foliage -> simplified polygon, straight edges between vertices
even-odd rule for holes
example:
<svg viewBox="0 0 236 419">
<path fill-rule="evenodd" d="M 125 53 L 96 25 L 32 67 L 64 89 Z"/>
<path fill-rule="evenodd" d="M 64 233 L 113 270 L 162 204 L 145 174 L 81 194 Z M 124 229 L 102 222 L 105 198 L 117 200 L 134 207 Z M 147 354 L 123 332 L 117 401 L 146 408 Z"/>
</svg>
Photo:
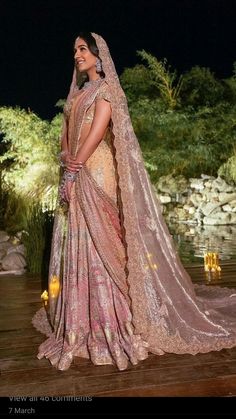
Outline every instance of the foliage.
<svg viewBox="0 0 236 419">
<path fill-rule="evenodd" d="M 137 53 L 142 59 L 147 61 L 148 66 L 151 80 L 152 80 L 152 84 L 159 92 L 161 97 L 168 107 L 172 109 L 176 107 L 181 86 L 182 82 L 182 75 L 174 86 L 177 76 L 176 71 L 170 73 L 170 67 L 167 68 L 167 60 L 165 57 L 161 62 L 155 57 L 143 50 L 140 51 L 137 51 Z"/>
<path fill-rule="evenodd" d="M 215 78 L 214 74 L 210 70 L 209 68 L 194 66 L 190 71 L 183 75 L 180 95 L 182 104 L 182 106 L 191 106 L 196 109 L 203 106 L 209 107 L 214 106 L 221 102 L 223 98 L 224 88 L 221 82 Z"/>
<path fill-rule="evenodd" d="M 236 82 L 236 63 L 234 63 L 234 72 L 232 77 L 223 81 L 216 80 L 213 73 L 208 69 L 195 66 L 179 80 L 174 91 L 173 84 L 177 73 L 171 74 L 166 68 L 166 61 L 160 62 L 149 54 L 142 52 L 142 56 L 148 60 L 148 68 L 138 73 L 140 77 L 149 73 L 149 77 L 144 80 L 142 86 L 142 95 L 138 96 L 137 75 L 137 67 L 125 70 L 121 78 L 123 88 L 127 88 L 130 112 L 134 129 L 142 149 L 146 167 L 149 172 L 152 182 L 156 183 L 160 176 L 170 174 L 177 176 L 181 174 L 187 177 L 195 177 L 205 173 L 212 175 L 217 175 L 218 168 L 232 156 L 236 138 Z M 151 94 L 148 93 L 151 85 L 155 86 Z M 174 100 L 170 99 L 172 92 Z"/>
<path fill-rule="evenodd" d="M 52 211 L 43 212 L 40 204 L 36 203 L 29 208 L 28 209 L 26 230 L 23 231 L 22 240 L 26 250 L 26 256 L 27 268 L 30 273 L 36 273 L 40 274 L 44 277 L 47 277 L 47 269 L 49 260 L 50 248 L 50 234 L 52 229 L 53 221 L 53 215 Z"/>
<path fill-rule="evenodd" d="M 9 233 L 8 234 L 13 235 L 17 232 L 22 231 L 22 241 L 25 246 L 26 252 L 26 258 L 27 268 L 30 273 L 38 273 L 47 279 L 47 273 L 49 261 L 51 237 L 53 225 L 53 211 L 48 210 L 44 211 L 40 202 L 36 201 L 26 201 L 22 196 L 18 195 L 13 191 L 4 192 L 4 198 L 6 194 L 3 218 L 0 226 Z"/>
<path fill-rule="evenodd" d="M 27 232 L 28 222 L 27 223 L 28 218 L 30 209 L 29 203 L 21 196 L 17 194 L 13 191 L 5 191 L 6 197 L 4 204 L 4 213 L 2 222 L 3 228 L 7 230 L 8 233 L 13 235 L 19 231 L 26 230 Z"/>
<path fill-rule="evenodd" d="M 224 99 L 225 101 L 234 105 L 236 102 L 236 60 L 233 64 L 233 75 L 227 79 L 223 79 L 222 82 L 224 89 Z"/>
<path fill-rule="evenodd" d="M 232 182 L 236 184 L 236 146 L 234 150 L 234 155 L 229 158 L 225 163 L 221 165 L 218 171 L 218 175 L 222 177 L 226 180 L 226 182 L 230 183 Z"/>
<path fill-rule="evenodd" d="M 5 153 L 0 158 L 0 163 L 5 165 L 2 171 L 2 181 L 5 189 L 13 191 L 19 196 L 27 200 L 41 202 L 43 206 L 51 208 L 54 205 L 56 197 L 56 185 L 58 181 L 59 171 L 58 172 L 57 154 L 59 151 L 59 137 L 61 129 L 61 115 L 57 115 L 51 122 L 41 120 L 37 115 L 19 108 L 14 108 L 0 107 L 0 130 L 3 135 L 2 143 L 5 143 Z"/>
<path fill-rule="evenodd" d="M 188 110 L 170 110 L 166 111 L 159 100 L 141 99 L 129 106 L 134 128 L 142 149 L 147 168 L 154 183 L 163 175 L 171 174 L 175 176 L 181 174 L 187 177 L 191 177 L 200 176 L 202 172 L 211 175 L 216 175 L 219 167 L 222 164 L 232 155 L 234 146 L 236 139 L 236 123 L 235 125 L 236 106 L 233 107 L 227 104 L 220 104 L 213 108 L 204 107 L 194 112 L 189 108 Z"/>
<path fill-rule="evenodd" d="M 0 160 L 1 168 L 1 203 L 4 208 L 4 212 L 0 214 L 2 228 L 6 229 L 9 233 L 14 234 L 18 231 L 23 231 L 23 239 L 26 249 L 27 268 L 32 273 L 40 273 L 45 276 L 48 265 L 49 255 L 50 235 L 53 220 L 52 211 L 55 207 L 59 176 L 57 156 L 59 149 L 59 139 L 62 121 L 60 113 L 50 122 L 41 120 L 36 114 L 17 108 L 11 108 L 1 107 L 0 112 L 0 130 L 3 135 Z"/>
<path fill-rule="evenodd" d="M 158 89 L 154 86 L 151 74 L 149 70 L 143 65 L 138 64 L 131 68 L 126 68 L 121 75 L 120 79 L 123 89 L 125 90 L 128 101 L 128 103 L 138 100 L 143 97 L 147 97 L 154 98 L 159 95 Z"/>
</svg>

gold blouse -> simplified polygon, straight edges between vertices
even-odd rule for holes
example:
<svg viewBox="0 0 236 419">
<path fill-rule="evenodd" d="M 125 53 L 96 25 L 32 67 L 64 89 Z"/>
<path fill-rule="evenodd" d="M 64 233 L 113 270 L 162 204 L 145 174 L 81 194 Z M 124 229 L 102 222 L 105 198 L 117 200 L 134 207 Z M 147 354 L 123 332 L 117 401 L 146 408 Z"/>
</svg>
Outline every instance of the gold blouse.
<svg viewBox="0 0 236 419">
<path fill-rule="evenodd" d="M 115 155 L 113 140 L 114 137 L 112 131 L 112 119 L 111 119 L 102 139 L 95 150 L 85 163 L 94 179 L 97 183 L 113 200 L 116 205 L 117 203 L 117 181 Z M 78 149 L 78 151 L 89 134 L 95 113 L 96 102 L 101 99 L 111 102 L 111 98 L 108 85 L 106 83 L 102 83 L 91 106 L 88 108 L 84 116 L 80 131 Z M 79 97 L 83 92 L 83 88 L 74 99 L 70 111 L 68 108 L 69 114 L 69 136 L 72 135 L 76 127 L 76 103 L 79 103 Z M 76 100 L 77 96 L 78 100 Z"/>
</svg>

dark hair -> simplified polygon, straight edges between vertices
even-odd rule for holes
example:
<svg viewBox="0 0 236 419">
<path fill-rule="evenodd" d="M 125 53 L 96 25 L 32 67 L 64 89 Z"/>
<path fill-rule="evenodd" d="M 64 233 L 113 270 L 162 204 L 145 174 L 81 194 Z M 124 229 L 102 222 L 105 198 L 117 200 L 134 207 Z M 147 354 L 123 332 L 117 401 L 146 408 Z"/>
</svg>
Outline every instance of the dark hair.
<svg viewBox="0 0 236 419">
<path fill-rule="evenodd" d="M 102 61 L 100 57 L 99 56 L 99 50 L 97 46 L 95 38 L 94 38 L 90 32 L 80 32 L 78 36 L 80 38 L 81 38 L 87 43 L 88 47 L 88 48 L 93 55 L 100 59 L 102 65 Z M 101 75 L 99 76 L 103 78 L 105 77 L 105 74 L 103 70 L 97 74 Z"/>
</svg>

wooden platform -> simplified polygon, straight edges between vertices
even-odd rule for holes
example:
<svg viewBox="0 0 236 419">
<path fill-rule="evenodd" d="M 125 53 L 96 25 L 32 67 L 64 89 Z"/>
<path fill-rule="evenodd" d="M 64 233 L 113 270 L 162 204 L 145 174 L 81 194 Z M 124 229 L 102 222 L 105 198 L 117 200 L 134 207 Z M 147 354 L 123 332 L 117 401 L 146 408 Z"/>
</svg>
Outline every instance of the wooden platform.
<svg viewBox="0 0 236 419">
<path fill-rule="evenodd" d="M 32 327 L 31 319 L 36 310 L 41 306 L 40 296 L 42 291 L 40 278 L 27 275 L 21 276 L 0 275 L 0 291 L 1 295 L 0 312 L 0 360 L 1 373 L 0 396 L 43 396 L 75 395 L 104 396 L 135 396 L 139 397 L 168 396 L 236 396 L 236 348 L 192 356 L 168 354 L 161 356 L 150 355 L 148 359 L 135 366 L 130 365 L 128 370 L 120 372 L 113 366 L 94 366 L 90 361 L 79 358 L 68 371 L 58 371 L 45 359 L 38 361 L 36 357 L 38 345 L 46 338 Z M 236 288 L 236 262 L 227 262 L 222 267 L 222 277 L 208 284 L 214 287 L 214 283 Z M 194 282 L 201 283 L 206 283 L 205 274 L 202 266 L 195 265 L 186 267 Z"/>
</svg>

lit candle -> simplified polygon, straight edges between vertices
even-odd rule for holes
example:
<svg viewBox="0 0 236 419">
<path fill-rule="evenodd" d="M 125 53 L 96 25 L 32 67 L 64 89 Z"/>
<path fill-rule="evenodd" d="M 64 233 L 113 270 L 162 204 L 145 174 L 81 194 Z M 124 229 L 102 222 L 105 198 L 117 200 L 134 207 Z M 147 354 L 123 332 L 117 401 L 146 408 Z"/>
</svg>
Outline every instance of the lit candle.
<svg viewBox="0 0 236 419">
<path fill-rule="evenodd" d="M 222 270 L 221 269 L 219 265 L 219 257 L 218 253 L 214 252 L 208 252 L 204 254 L 204 270 L 207 272 L 218 273 Z"/>
<path fill-rule="evenodd" d="M 48 303 L 48 298 L 49 300 L 48 293 L 46 290 L 41 294 L 41 299 L 43 300 L 43 304 L 46 306 Z"/>
</svg>

